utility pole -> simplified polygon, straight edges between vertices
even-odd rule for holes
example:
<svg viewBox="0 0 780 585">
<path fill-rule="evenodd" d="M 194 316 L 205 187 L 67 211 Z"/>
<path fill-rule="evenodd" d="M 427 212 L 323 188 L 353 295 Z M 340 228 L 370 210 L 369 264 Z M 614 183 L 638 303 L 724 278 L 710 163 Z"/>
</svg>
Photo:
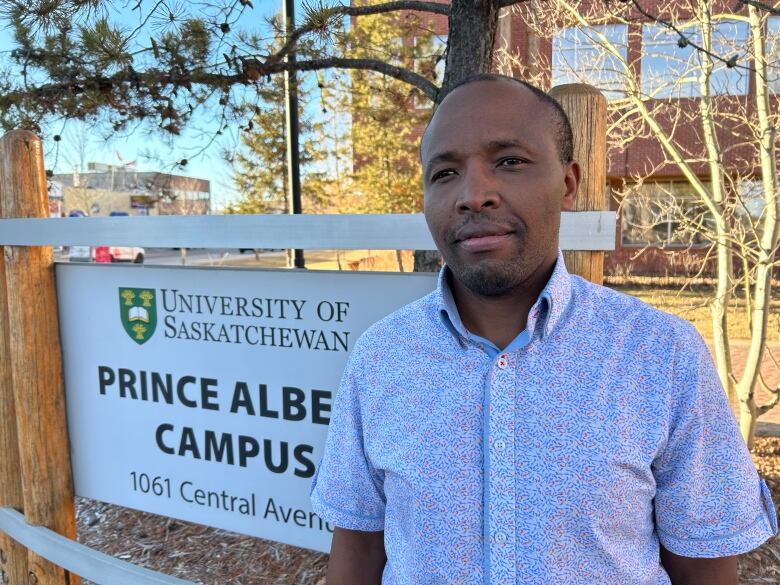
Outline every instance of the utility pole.
<svg viewBox="0 0 780 585">
<path fill-rule="evenodd" d="M 288 213 L 297 214 L 302 214 L 299 154 L 299 128 L 298 107 L 297 74 L 294 67 L 296 60 L 295 50 L 291 50 L 286 57 L 289 67 L 285 74 L 286 112 L 287 154 L 288 184 Z M 283 11 L 283 17 L 285 24 L 286 38 L 290 38 L 295 28 L 295 15 L 294 0 L 284 0 Z M 296 268 L 305 268 L 303 250 L 296 249 L 292 250 L 293 260 L 292 264 Z M 289 251 L 288 253 L 288 266 L 289 264 Z"/>
</svg>

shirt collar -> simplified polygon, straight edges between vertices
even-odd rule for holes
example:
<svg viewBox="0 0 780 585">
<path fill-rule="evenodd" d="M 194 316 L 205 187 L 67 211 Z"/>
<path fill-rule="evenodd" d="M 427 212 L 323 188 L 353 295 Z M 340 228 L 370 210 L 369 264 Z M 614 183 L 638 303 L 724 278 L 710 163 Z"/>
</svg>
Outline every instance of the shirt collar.
<svg viewBox="0 0 780 585">
<path fill-rule="evenodd" d="M 571 287 L 570 276 L 566 268 L 562 252 L 559 250 L 554 270 L 547 284 L 529 311 L 526 329 L 531 334 L 538 329 L 543 340 L 549 336 L 561 319 L 569 303 L 571 295 Z M 445 264 L 440 271 L 438 278 L 437 295 L 438 314 L 444 325 L 458 341 L 465 348 L 465 340 L 470 336 L 461 320 L 448 281 L 449 268 Z"/>
</svg>

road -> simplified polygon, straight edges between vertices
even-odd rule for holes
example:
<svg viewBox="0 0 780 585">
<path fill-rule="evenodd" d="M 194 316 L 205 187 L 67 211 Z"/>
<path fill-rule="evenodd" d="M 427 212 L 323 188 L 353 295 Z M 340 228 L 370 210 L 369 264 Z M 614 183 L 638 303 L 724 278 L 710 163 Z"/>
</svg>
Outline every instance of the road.
<svg viewBox="0 0 780 585">
<path fill-rule="evenodd" d="M 256 257 L 251 251 L 240 254 L 237 249 L 188 249 L 184 260 L 180 250 L 167 248 L 150 248 L 145 250 L 145 256 L 144 263 L 150 265 L 180 265 L 184 264 L 190 266 L 283 266 L 285 261 L 285 251 L 260 251 Z M 67 256 L 55 251 L 55 261 L 68 262 Z"/>
<path fill-rule="evenodd" d="M 234 266 L 251 266 L 266 265 L 274 259 L 284 260 L 286 254 L 282 251 L 263 251 L 258 253 L 259 261 L 252 252 L 239 253 L 238 249 L 188 249 L 184 258 L 180 250 L 157 248 L 147 250 L 145 263 L 156 265 L 170 265 L 211 266 L 227 265 Z"/>
</svg>

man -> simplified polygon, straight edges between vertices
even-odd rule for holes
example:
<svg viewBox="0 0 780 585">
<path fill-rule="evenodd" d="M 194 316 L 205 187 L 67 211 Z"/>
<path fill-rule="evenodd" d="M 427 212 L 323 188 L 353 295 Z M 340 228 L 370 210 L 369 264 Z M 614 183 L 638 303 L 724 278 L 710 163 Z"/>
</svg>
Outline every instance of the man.
<svg viewBox="0 0 780 585">
<path fill-rule="evenodd" d="M 571 129 L 563 111 L 546 93 L 511 78 L 485 75 L 468 78 L 446 96 L 427 127 L 421 146 L 426 220 L 445 262 L 436 291 L 373 325 L 356 344 L 337 395 L 326 450 L 311 492 L 315 512 L 336 526 L 328 574 L 328 585 L 373 584 L 682 584 L 722 585 L 737 583 L 735 555 L 753 549 L 777 531 L 776 517 L 766 486 L 759 479 L 730 412 L 705 344 L 688 323 L 653 309 L 636 300 L 568 274 L 558 247 L 560 211 L 571 209 L 580 179 L 580 168 L 572 158 Z"/>
</svg>

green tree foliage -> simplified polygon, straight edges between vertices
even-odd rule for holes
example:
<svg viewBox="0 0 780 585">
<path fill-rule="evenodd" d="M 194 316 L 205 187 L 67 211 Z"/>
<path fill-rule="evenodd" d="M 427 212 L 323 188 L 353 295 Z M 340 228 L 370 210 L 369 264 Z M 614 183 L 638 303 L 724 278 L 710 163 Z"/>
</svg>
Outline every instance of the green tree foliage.
<svg viewBox="0 0 780 585">
<path fill-rule="evenodd" d="M 264 213 L 287 212 L 289 199 L 287 176 L 286 126 L 285 103 L 285 85 L 283 76 L 276 76 L 259 91 L 260 104 L 252 107 L 255 113 L 241 134 L 241 145 L 236 154 L 234 162 L 234 182 L 242 198 L 226 208 L 226 213 Z M 312 120 L 311 111 L 303 107 L 299 123 L 299 144 L 303 205 L 307 212 L 318 209 L 326 198 L 326 190 L 330 182 L 322 166 L 329 153 L 316 145 L 323 122 Z M 304 84 L 300 82 L 298 90 L 299 99 L 302 104 L 309 102 L 313 92 Z"/>
<path fill-rule="evenodd" d="M 432 102 L 422 93 L 401 81 L 374 72 L 354 71 L 338 73 L 333 72 L 321 77 L 319 103 L 315 92 L 304 88 L 299 95 L 302 106 L 301 143 L 302 188 L 305 210 L 362 213 L 409 213 L 422 211 L 421 182 L 418 155 L 420 134 L 430 114 Z M 240 213 L 265 213 L 285 208 L 284 194 L 286 171 L 285 144 L 284 85 L 280 76 L 260 92 L 264 103 L 253 118 L 252 130 L 242 133 L 243 147 L 237 156 L 236 186 L 245 197 L 227 210 Z M 336 52 L 362 58 L 378 55 L 386 62 L 409 68 L 434 79 L 442 63 L 443 44 L 416 18 L 399 19 L 394 15 L 381 14 L 362 18 L 337 38 Z"/>
<path fill-rule="evenodd" d="M 421 131 L 430 114 L 430 102 L 413 88 L 400 81 L 368 71 L 352 71 L 349 76 L 349 89 L 341 92 L 344 107 L 350 107 L 352 118 L 350 134 L 354 155 L 353 187 L 360 213 L 403 213 L 420 212 L 422 208 L 421 182 L 418 150 Z M 363 18 L 352 29 L 349 41 L 356 56 L 361 57 L 378 50 L 388 62 L 415 69 L 419 62 L 423 47 L 429 46 L 432 33 L 408 21 L 403 21 L 392 15 L 377 15 Z"/>
<path fill-rule="evenodd" d="M 51 123 L 73 118 L 97 122 L 111 130 L 124 133 L 138 129 L 177 137 L 193 120 L 205 117 L 214 122 L 213 134 L 239 124 L 246 126 L 253 112 L 243 106 L 255 96 L 258 107 L 263 107 L 263 89 L 273 78 L 291 67 L 286 58 L 293 49 L 299 56 L 296 68 L 299 72 L 357 68 L 381 72 L 421 89 L 430 99 L 436 98 L 437 88 L 429 79 L 403 68 L 390 66 L 375 55 L 363 60 L 339 50 L 339 39 L 347 18 L 377 13 L 396 13 L 409 8 L 442 14 L 450 12 L 446 5 L 418 0 L 384 3 L 380 7 L 327 4 L 307 5 L 288 43 L 281 23 L 253 16 L 254 6 L 249 0 L 189 3 L 178 1 L 120 3 L 109 0 L 0 0 L 0 18 L 13 35 L 13 48 L 0 59 L 0 125 L 5 130 L 25 128 L 46 136 L 55 126 Z M 199 131 L 206 144 L 214 137 Z"/>
</svg>

